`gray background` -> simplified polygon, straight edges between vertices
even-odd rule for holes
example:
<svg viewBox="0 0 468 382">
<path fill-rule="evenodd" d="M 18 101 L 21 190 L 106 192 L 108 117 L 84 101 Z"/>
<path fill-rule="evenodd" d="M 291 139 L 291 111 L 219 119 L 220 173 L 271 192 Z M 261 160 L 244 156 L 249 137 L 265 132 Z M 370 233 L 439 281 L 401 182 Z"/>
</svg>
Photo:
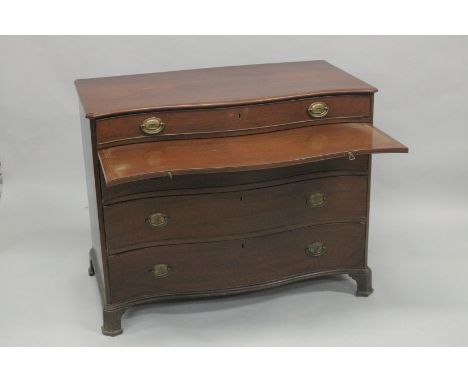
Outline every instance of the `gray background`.
<svg viewBox="0 0 468 382">
<path fill-rule="evenodd" d="M 150 37 L 0 37 L 0 158 L 3 166 L 4 190 L 0 204 L 0 345 L 245 345 L 468 345 L 468 192 L 468 37 Z M 379 88 L 375 101 L 375 125 L 409 146 L 410 154 L 387 154 L 374 156 L 369 254 L 369 263 L 374 273 L 374 294 L 367 298 L 354 298 L 355 283 L 346 277 L 331 278 L 253 294 L 223 299 L 146 306 L 130 310 L 123 318 L 124 334 L 113 339 L 100 335 L 101 313 L 96 281 L 86 275 L 90 237 L 77 99 L 72 80 L 80 78 L 229 65 L 304 60 L 325 59 Z"/>
</svg>

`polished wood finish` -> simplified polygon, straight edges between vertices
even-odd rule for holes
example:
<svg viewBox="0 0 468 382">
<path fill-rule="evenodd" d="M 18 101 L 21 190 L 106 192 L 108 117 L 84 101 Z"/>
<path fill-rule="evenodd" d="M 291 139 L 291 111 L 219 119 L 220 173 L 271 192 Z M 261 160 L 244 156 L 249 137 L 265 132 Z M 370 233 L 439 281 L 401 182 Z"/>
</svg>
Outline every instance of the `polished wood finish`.
<svg viewBox="0 0 468 382">
<path fill-rule="evenodd" d="M 371 110 L 371 95 L 340 95 L 302 99 L 249 106 L 221 108 L 205 110 L 191 110 L 136 114 L 127 116 L 101 119 L 96 122 L 96 128 L 97 140 L 100 147 L 104 147 L 112 145 L 142 142 L 151 140 L 180 139 L 220 136 L 249 134 L 273 131 L 281 129 L 305 126 L 313 124 L 318 124 L 344 122 L 370 122 Z M 160 118 L 165 124 L 164 130 L 156 135 L 145 134 L 140 127 L 145 120 L 152 117 Z M 325 102 L 329 108 L 327 115 L 321 118 L 315 118 L 309 115 L 308 108 L 313 102 Z"/>
<path fill-rule="evenodd" d="M 214 240 L 224 240 L 234 237 L 242 237 L 277 231 L 287 228 L 304 226 L 332 221 L 352 220 L 357 221 L 366 219 L 367 176 L 340 176 L 308 180 L 261 188 L 261 184 L 252 184 L 250 189 L 236 191 L 177 196 L 146 198 L 112 205 L 104 207 L 104 219 L 106 227 L 108 252 L 110 254 L 148 246 L 179 243 L 189 243 Z M 152 213 L 163 213 L 170 220 L 166 226 L 154 228 L 146 220 Z M 322 193 L 326 199 L 325 204 L 320 207 L 312 207 L 307 202 L 309 196 L 316 192 Z"/>
<path fill-rule="evenodd" d="M 223 173 L 214 173 L 190 175 L 184 175 L 171 178 L 167 177 L 159 177 L 136 182 L 125 183 L 111 186 L 106 186 L 104 178 L 101 172 L 102 199 L 104 206 L 124 201 L 158 196 L 185 195 L 223 191 L 233 189 L 240 190 L 251 188 L 251 184 L 257 184 L 261 183 L 261 187 L 266 187 L 284 183 L 325 176 L 354 175 L 368 175 L 368 155 L 362 155 L 351 161 L 347 158 L 341 158 L 283 167 L 260 170 Z"/>
<path fill-rule="evenodd" d="M 121 319 L 129 306 L 169 300 L 222 296 L 250 292 L 329 275 L 347 274 L 356 281 L 358 296 L 368 296 L 372 291 L 371 271 L 367 266 L 367 253 L 371 159 L 372 153 L 407 152 L 407 148 L 372 125 L 374 93 L 376 89 L 323 61 L 244 66 L 82 80 L 75 82 L 82 105 L 82 128 L 93 244 L 90 253 L 89 276 L 96 276 L 103 301 L 103 334 L 113 336 L 122 334 Z M 158 135 L 146 135 L 139 129 L 144 120 L 151 117 L 163 120 L 164 128 Z M 312 102 L 326 102 L 329 113 L 316 119 L 306 112 Z"/>
<path fill-rule="evenodd" d="M 97 156 L 95 129 L 93 121 L 88 124 L 84 116 L 84 112 L 80 106 L 82 140 L 86 179 L 88 202 L 88 206 L 90 221 L 92 247 L 89 254 L 90 260 L 89 274 L 93 275 L 97 274 L 97 278 L 103 282 L 100 285 L 102 296 L 104 301 L 110 300 L 110 289 L 108 285 L 108 281 L 107 272 L 108 268 L 106 255 L 104 226 L 103 219 L 103 210 L 101 204 L 102 196 L 101 192 L 100 169 L 100 165 Z"/>
<path fill-rule="evenodd" d="M 118 302 L 143 296 L 162 296 L 170 294 L 200 292 L 247 287 L 273 280 L 280 280 L 297 275 L 302 275 L 332 269 L 361 269 L 364 265 L 365 224 L 356 223 L 323 225 L 282 232 L 275 235 L 258 236 L 244 239 L 209 243 L 187 244 L 144 249 L 110 257 L 109 264 L 111 277 L 112 299 Z M 320 241 L 328 247 L 326 253 L 317 257 L 308 256 L 305 249 L 312 241 Z M 168 264 L 171 268 L 167 277 L 157 278 L 150 271 L 157 264 Z"/>
<path fill-rule="evenodd" d="M 99 156 L 107 185 L 111 185 L 140 180 L 171 175 L 225 172 L 270 168 L 310 162 L 346 156 L 351 152 L 356 155 L 391 152 L 408 152 L 406 147 L 371 125 L 359 123 L 347 123 L 345 124 L 320 125 L 261 134 L 220 138 L 152 142 L 108 148 L 99 150 Z"/>
<path fill-rule="evenodd" d="M 245 105 L 275 101 L 334 94 L 352 94 L 373 93 L 377 90 L 368 84 L 324 61 L 299 62 L 253 65 L 213 68 L 112 77 L 76 80 L 75 84 L 87 117 L 92 119 L 141 112 L 180 109 L 196 109 L 222 106 Z"/>
</svg>

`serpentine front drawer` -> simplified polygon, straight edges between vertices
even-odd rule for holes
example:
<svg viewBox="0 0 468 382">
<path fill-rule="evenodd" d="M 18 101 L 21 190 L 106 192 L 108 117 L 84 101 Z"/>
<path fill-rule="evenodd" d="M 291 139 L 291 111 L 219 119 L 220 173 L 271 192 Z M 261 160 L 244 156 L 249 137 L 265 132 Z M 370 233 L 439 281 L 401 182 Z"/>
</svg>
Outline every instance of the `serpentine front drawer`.
<svg viewBox="0 0 468 382">
<path fill-rule="evenodd" d="M 81 80 L 75 81 L 80 100 L 92 239 L 89 274 L 97 276 L 103 303 L 103 334 L 113 336 L 122 333 L 121 318 L 127 308 L 145 303 L 248 292 L 327 275 L 347 274 L 357 282 L 357 296 L 368 296 L 372 291 L 371 272 L 367 265 L 371 163 L 372 154 L 408 152 L 406 147 L 373 125 L 374 87 L 323 61 L 302 62 L 228 67 Z M 388 177 L 389 185 L 396 180 Z"/>
<path fill-rule="evenodd" d="M 208 134 L 247 132 L 251 133 L 272 131 L 282 128 L 291 128 L 314 124 L 345 122 L 369 122 L 371 114 L 371 95 L 341 95 L 335 96 L 317 97 L 266 104 L 201 110 L 169 111 L 137 114 L 128 116 L 108 118 L 97 121 L 96 126 L 97 141 L 99 145 L 112 144 L 124 144 L 141 141 L 181 138 L 202 137 Z"/>
<path fill-rule="evenodd" d="M 145 246 L 182 242 L 194 242 L 210 240 L 218 240 L 263 232 L 284 230 L 286 228 L 329 222 L 352 220 L 366 220 L 367 188 L 367 176 L 339 176 L 315 179 L 264 188 L 255 188 L 255 184 L 251 185 L 252 189 L 232 192 L 221 192 L 199 195 L 173 196 L 147 198 L 104 206 L 104 220 L 106 228 L 107 247 L 109 255 Z"/>
<path fill-rule="evenodd" d="M 253 184 L 258 188 L 265 188 L 291 182 L 297 182 L 313 178 L 348 175 L 368 175 L 368 156 L 358 156 L 351 162 L 347 157 L 320 161 L 299 165 L 262 169 L 264 170 L 195 174 L 183 176 L 163 177 L 156 177 L 136 182 L 128 182 L 115 185 L 107 186 L 105 181 L 104 174 L 100 170 L 100 180 L 103 206 L 125 201 L 160 196 L 180 195 L 182 189 L 185 194 L 194 194 L 224 192 L 234 189 L 251 189 Z"/>
<path fill-rule="evenodd" d="M 263 287 L 302 279 L 311 274 L 324 273 L 338 269 L 344 272 L 362 269 L 365 263 L 365 247 L 366 225 L 357 223 L 346 223 L 303 228 L 270 235 L 228 241 L 205 243 L 173 245 L 137 250 L 109 257 L 110 285 L 113 300 L 117 302 L 151 296 L 189 295 L 195 293 L 209 293 L 215 291 L 225 293 L 234 292 L 240 288 L 254 290 Z"/>
</svg>

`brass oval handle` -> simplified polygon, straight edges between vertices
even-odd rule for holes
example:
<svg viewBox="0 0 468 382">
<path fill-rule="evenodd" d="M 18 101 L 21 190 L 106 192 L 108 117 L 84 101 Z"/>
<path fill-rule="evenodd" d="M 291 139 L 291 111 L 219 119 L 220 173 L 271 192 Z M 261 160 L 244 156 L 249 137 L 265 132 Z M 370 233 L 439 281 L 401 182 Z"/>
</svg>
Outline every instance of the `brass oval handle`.
<svg viewBox="0 0 468 382">
<path fill-rule="evenodd" d="M 150 271 L 154 277 L 159 278 L 167 277 L 168 276 L 170 271 L 172 268 L 169 266 L 165 264 L 158 264 L 154 266 Z"/>
<path fill-rule="evenodd" d="M 154 228 L 158 228 L 166 226 L 168 224 L 169 220 L 168 216 L 162 213 L 154 213 L 150 215 L 149 215 L 146 220 L 149 225 Z"/>
<path fill-rule="evenodd" d="M 307 197 L 307 205 L 313 208 L 323 207 L 326 203 L 326 197 L 323 193 L 319 192 L 314 192 L 316 193 L 313 193 Z"/>
<path fill-rule="evenodd" d="M 326 116 L 328 114 L 329 110 L 329 106 L 324 102 L 314 102 L 309 106 L 308 111 L 309 115 L 314 118 L 322 118 Z"/>
<path fill-rule="evenodd" d="M 307 246 L 305 250 L 307 255 L 312 257 L 316 257 L 324 255 L 327 251 L 327 247 L 321 242 L 313 242 Z"/>
<path fill-rule="evenodd" d="M 146 134 L 153 135 L 158 134 L 164 130 L 165 125 L 163 121 L 159 118 L 155 117 L 152 117 L 147 119 L 140 125 L 140 129 Z"/>
</svg>

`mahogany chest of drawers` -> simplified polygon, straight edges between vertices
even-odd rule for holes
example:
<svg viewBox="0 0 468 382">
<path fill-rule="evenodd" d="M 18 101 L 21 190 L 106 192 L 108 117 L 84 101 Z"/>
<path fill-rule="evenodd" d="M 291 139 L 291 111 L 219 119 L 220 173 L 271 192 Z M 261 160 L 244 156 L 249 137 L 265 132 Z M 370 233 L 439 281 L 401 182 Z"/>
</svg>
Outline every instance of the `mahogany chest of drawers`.
<svg viewBox="0 0 468 382">
<path fill-rule="evenodd" d="M 220 296 L 258 290 L 326 275 L 347 274 L 357 281 L 357 295 L 366 296 L 372 292 L 370 270 L 367 266 L 367 251 L 371 154 L 389 152 L 407 152 L 407 148 L 373 126 L 373 95 L 376 89 L 324 61 L 242 66 L 78 80 L 76 85 L 81 101 L 82 129 L 92 233 L 89 274 L 97 276 L 103 300 L 103 333 L 111 336 L 121 334 L 121 317 L 129 306 L 174 299 Z"/>
</svg>

